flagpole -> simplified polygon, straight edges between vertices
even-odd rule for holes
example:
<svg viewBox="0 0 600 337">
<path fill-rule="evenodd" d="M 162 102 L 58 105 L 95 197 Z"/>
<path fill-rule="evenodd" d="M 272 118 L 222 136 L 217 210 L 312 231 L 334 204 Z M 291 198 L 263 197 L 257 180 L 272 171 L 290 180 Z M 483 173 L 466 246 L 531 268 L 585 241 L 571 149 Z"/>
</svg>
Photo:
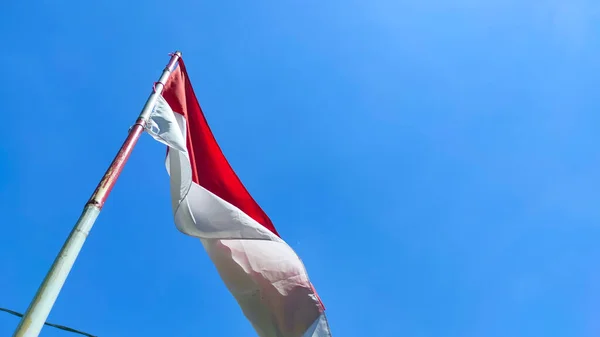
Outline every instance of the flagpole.
<svg viewBox="0 0 600 337">
<path fill-rule="evenodd" d="M 89 233 L 105 202 L 146 125 L 147 121 L 166 82 L 182 54 L 178 51 L 171 54 L 171 58 L 161 75 L 159 81 L 155 83 L 154 88 L 135 123 L 131 128 L 128 135 L 85 207 L 81 215 L 54 261 L 13 335 L 13 337 L 37 337 L 43 326 Z"/>
</svg>

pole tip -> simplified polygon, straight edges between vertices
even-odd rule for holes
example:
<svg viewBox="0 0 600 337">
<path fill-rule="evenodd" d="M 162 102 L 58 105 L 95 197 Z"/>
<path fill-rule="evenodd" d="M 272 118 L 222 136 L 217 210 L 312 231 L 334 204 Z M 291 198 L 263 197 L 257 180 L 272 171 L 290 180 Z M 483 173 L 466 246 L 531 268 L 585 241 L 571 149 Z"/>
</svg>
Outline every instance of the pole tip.
<svg viewBox="0 0 600 337">
<path fill-rule="evenodd" d="M 182 56 L 182 55 L 181 51 L 177 50 L 174 54 L 180 57 Z"/>
</svg>

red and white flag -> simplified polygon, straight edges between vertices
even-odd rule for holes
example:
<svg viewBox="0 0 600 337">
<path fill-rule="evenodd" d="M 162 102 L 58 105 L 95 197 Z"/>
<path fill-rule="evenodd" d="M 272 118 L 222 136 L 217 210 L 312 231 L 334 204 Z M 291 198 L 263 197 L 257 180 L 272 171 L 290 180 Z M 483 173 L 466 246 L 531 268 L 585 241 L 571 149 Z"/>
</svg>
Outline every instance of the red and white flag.
<svg viewBox="0 0 600 337">
<path fill-rule="evenodd" d="M 157 140 L 169 146 L 166 164 L 170 179 L 172 204 L 176 226 L 181 232 L 199 239 L 215 265 L 222 279 L 240 306 L 244 314 L 261 337 L 327 337 L 331 336 L 322 304 L 308 277 L 306 270 L 300 259 L 288 244 L 280 238 L 272 222 L 247 191 L 221 151 L 208 125 L 191 85 L 184 63 L 180 60 L 179 65 L 172 73 L 154 109 L 146 130 Z"/>
</svg>

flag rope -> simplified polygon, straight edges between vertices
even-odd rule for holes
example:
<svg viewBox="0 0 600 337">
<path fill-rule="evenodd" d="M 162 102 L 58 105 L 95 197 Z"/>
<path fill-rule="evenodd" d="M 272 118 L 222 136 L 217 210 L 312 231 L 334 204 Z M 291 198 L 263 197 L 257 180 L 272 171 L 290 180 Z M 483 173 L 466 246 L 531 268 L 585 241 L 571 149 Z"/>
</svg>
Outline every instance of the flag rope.
<svg viewBox="0 0 600 337">
<path fill-rule="evenodd" d="M 97 336 L 81 331 L 65 326 L 52 323 L 48 322 L 44 322 L 44 325 L 50 326 L 61 330 L 78 334 L 88 337 L 97 337 Z M 13 315 L 19 317 L 23 317 L 23 314 L 20 313 L 9 309 L 0 307 L 0 311 L 2 311 Z"/>
</svg>

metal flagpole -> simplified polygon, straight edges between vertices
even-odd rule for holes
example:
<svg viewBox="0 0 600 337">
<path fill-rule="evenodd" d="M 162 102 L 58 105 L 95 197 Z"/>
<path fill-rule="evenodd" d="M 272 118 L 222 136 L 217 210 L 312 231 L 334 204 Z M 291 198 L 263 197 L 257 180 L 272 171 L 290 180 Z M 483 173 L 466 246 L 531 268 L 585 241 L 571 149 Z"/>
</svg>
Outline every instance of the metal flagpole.
<svg viewBox="0 0 600 337">
<path fill-rule="evenodd" d="M 93 225 L 142 132 L 144 131 L 147 121 L 166 82 L 182 54 L 178 51 L 170 55 L 171 59 L 161 75 L 135 123 L 130 130 L 126 139 L 89 200 L 85 206 L 84 210 L 64 244 L 43 281 L 12 337 L 34 337 L 38 336 L 79 253 Z"/>
</svg>

